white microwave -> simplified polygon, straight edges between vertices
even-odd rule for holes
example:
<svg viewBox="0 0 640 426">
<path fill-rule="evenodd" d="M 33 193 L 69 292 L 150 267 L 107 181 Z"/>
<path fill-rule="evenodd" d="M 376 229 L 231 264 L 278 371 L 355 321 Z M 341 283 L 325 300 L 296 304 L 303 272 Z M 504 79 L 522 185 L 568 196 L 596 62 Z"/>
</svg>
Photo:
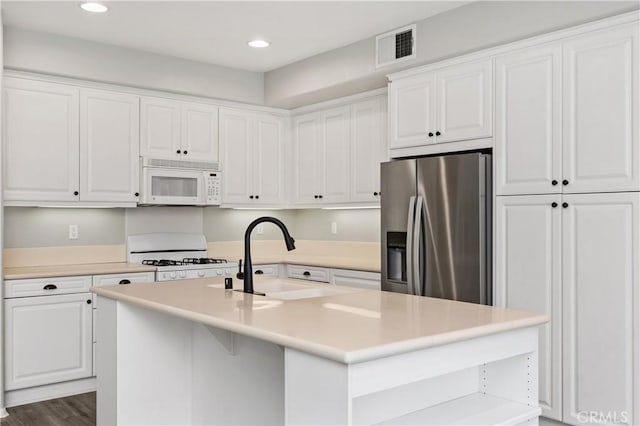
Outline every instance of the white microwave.
<svg viewBox="0 0 640 426">
<path fill-rule="evenodd" d="M 141 204 L 148 205 L 221 205 L 221 175 L 218 163 L 168 160 L 149 158 L 141 158 Z"/>
</svg>

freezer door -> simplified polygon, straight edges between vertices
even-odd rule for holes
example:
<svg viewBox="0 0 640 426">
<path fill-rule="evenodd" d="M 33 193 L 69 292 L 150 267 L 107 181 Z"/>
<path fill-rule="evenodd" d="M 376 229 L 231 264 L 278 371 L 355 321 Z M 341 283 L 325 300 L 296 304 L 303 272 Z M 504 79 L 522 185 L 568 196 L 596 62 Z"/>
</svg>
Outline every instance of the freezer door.
<svg viewBox="0 0 640 426">
<path fill-rule="evenodd" d="M 417 160 L 417 184 L 418 196 L 422 196 L 422 218 L 423 222 L 422 231 L 419 275 L 422 287 L 418 294 L 428 296 L 475 303 L 490 303 L 488 288 L 488 252 L 486 239 L 490 212 L 487 205 L 489 183 L 487 165 L 487 155 L 475 153 L 424 158 Z"/>
<path fill-rule="evenodd" d="M 412 281 L 410 248 L 413 240 L 412 236 L 415 200 L 416 200 L 416 160 L 402 160 L 383 163 L 381 165 L 381 270 L 381 284 L 382 290 L 407 293 Z"/>
</svg>

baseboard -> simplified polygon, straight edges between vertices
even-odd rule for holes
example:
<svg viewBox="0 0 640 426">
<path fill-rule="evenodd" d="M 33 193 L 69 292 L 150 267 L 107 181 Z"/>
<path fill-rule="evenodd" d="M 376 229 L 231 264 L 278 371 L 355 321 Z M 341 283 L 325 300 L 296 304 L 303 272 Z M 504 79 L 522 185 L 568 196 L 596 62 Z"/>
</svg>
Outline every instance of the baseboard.
<svg viewBox="0 0 640 426">
<path fill-rule="evenodd" d="M 96 391 L 96 377 L 90 378 L 82 379 L 48 385 L 10 391 L 5 392 L 5 403 L 6 407 L 11 407 L 52 399 Z"/>
</svg>

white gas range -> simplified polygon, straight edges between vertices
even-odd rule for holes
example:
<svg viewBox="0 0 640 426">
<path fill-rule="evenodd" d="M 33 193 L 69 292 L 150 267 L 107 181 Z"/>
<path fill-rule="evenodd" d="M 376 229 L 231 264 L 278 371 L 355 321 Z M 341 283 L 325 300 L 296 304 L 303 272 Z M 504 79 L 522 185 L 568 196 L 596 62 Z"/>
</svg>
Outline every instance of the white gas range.
<svg viewBox="0 0 640 426">
<path fill-rule="evenodd" d="M 156 266 L 156 281 L 168 281 L 186 279 L 216 277 L 230 277 L 234 275 L 239 265 L 235 262 L 229 262 L 225 259 L 213 259 L 208 257 L 207 244 L 204 235 L 198 234 L 176 233 L 150 233 L 146 234 L 129 235 L 127 240 L 128 262 Z"/>
</svg>

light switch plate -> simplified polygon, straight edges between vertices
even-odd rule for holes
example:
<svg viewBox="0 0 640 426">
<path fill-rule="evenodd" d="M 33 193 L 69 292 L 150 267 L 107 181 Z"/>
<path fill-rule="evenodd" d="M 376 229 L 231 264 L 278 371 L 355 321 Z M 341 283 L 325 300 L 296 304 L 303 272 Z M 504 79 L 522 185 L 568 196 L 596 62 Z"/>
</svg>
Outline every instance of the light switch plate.
<svg viewBox="0 0 640 426">
<path fill-rule="evenodd" d="M 337 224 L 336 222 L 332 222 L 331 225 L 331 233 L 333 234 L 337 234 Z"/>
<path fill-rule="evenodd" d="M 68 237 L 70 240 L 74 240 L 78 239 L 78 234 L 79 232 L 77 223 L 72 225 L 69 225 L 68 236 Z"/>
</svg>

